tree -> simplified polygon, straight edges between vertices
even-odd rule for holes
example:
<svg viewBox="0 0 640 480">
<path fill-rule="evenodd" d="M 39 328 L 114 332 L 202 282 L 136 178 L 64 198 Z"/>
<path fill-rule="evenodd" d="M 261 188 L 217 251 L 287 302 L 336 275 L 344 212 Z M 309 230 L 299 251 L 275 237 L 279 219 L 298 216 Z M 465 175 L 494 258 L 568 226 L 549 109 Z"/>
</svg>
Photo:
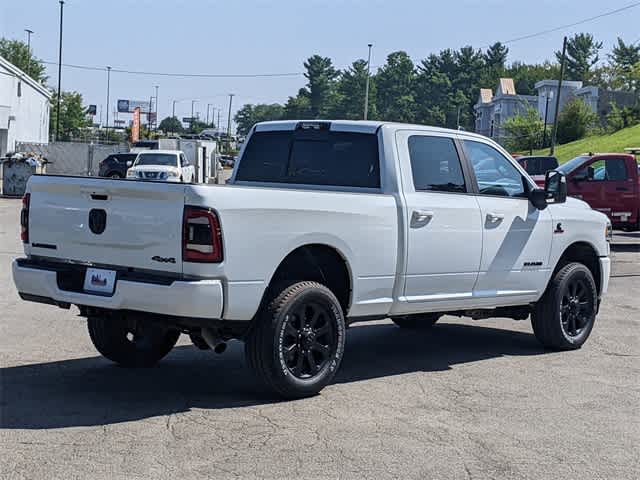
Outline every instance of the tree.
<svg viewBox="0 0 640 480">
<path fill-rule="evenodd" d="M 617 43 L 613 48 L 611 53 L 609 56 L 610 60 L 614 67 L 624 69 L 630 69 L 640 61 L 640 42 L 626 44 L 619 36 L 617 39 Z"/>
<path fill-rule="evenodd" d="M 284 117 L 284 107 L 279 104 L 276 103 L 272 104 L 259 104 L 255 105 L 249 104 L 244 105 L 236 114 L 234 118 L 236 125 L 236 130 L 239 135 L 243 136 L 247 135 L 254 124 L 264 121 L 279 120 Z"/>
<path fill-rule="evenodd" d="M 566 70 L 568 79 L 585 81 L 589 80 L 590 69 L 599 61 L 598 51 L 603 47 L 603 42 L 596 42 L 592 34 L 588 33 L 579 33 L 567 40 L 567 49 Z M 555 54 L 558 62 L 562 62 L 562 52 L 558 50 Z"/>
<path fill-rule="evenodd" d="M 17 40 L 11 40 L 4 38 L 0 38 L 0 56 L 4 58 L 17 67 L 26 73 L 32 78 L 40 83 L 44 84 L 48 78 L 45 74 L 45 68 L 42 62 L 34 56 L 25 43 Z"/>
<path fill-rule="evenodd" d="M 306 88 L 302 90 L 303 95 L 309 99 L 310 111 L 311 118 L 327 117 L 327 113 L 331 111 L 335 100 L 335 94 L 336 80 L 341 73 L 333 67 L 330 57 L 322 57 L 319 55 L 313 55 L 303 64 L 307 71 L 304 74 L 308 81 Z"/>
<path fill-rule="evenodd" d="M 597 116 L 583 100 L 575 98 L 568 102 L 560 113 L 558 120 L 558 124 L 557 139 L 560 144 L 577 140 L 585 137 L 591 127 L 596 124 Z"/>
<path fill-rule="evenodd" d="M 527 150 L 531 151 L 540 145 L 542 133 L 544 128 L 543 122 L 540 118 L 537 110 L 533 107 L 527 106 L 522 114 L 507 119 L 502 125 L 507 134 L 506 142 L 507 148 L 513 151 Z"/>
<path fill-rule="evenodd" d="M 92 125 L 91 120 L 87 118 L 86 111 L 82 104 L 83 102 L 81 93 L 75 92 L 63 92 L 61 93 L 60 112 L 60 134 L 57 140 L 62 140 L 67 141 L 79 136 L 82 130 Z M 57 102 L 52 102 L 50 113 L 50 133 L 55 134 L 56 130 L 57 108 Z M 53 97 L 55 98 L 57 94 L 55 91 Z"/>
<path fill-rule="evenodd" d="M 311 113 L 310 101 L 304 89 L 300 89 L 297 96 L 290 97 L 284 107 L 284 119 L 296 119 L 305 120 L 314 118 Z"/>
<path fill-rule="evenodd" d="M 618 37 L 616 45 L 609 56 L 612 80 L 611 88 L 617 88 L 629 90 L 637 90 L 640 86 L 637 82 L 637 77 L 634 76 L 634 71 L 640 63 L 640 43 L 630 44 L 626 44 L 622 39 Z"/>
<path fill-rule="evenodd" d="M 178 133 L 183 133 L 184 129 L 182 124 L 178 118 L 169 116 L 163 119 L 160 123 L 158 127 L 161 130 L 165 132 Z"/>
<path fill-rule="evenodd" d="M 386 62 L 375 77 L 375 81 L 378 88 L 377 95 L 377 108 L 380 118 L 387 121 L 410 122 L 414 121 L 415 113 L 415 100 L 414 96 L 415 70 L 413 62 L 407 53 L 403 51 L 397 51 L 388 55 Z"/>
<path fill-rule="evenodd" d="M 366 60 L 361 59 L 356 61 L 346 70 L 341 75 L 337 84 L 337 99 L 335 107 L 331 117 L 336 118 L 356 120 L 363 119 L 366 84 L 368 72 L 367 64 Z M 371 77 L 369 85 L 368 119 L 377 119 L 376 98 L 376 87 L 375 80 Z"/>
<path fill-rule="evenodd" d="M 504 46 L 501 42 L 496 42 L 487 49 L 483 56 L 487 69 L 492 70 L 498 72 L 503 72 L 506 67 L 506 62 L 509 50 L 508 47 Z"/>
<path fill-rule="evenodd" d="M 440 61 L 440 57 L 432 54 L 418 65 L 415 83 L 415 98 L 416 104 L 415 121 L 420 123 L 437 126 L 446 126 L 447 122 L 447 113 L 450 109 L 453 102 L 454 93 L 451 81 L 448 75 L 441 71 Z"/>
</svg>

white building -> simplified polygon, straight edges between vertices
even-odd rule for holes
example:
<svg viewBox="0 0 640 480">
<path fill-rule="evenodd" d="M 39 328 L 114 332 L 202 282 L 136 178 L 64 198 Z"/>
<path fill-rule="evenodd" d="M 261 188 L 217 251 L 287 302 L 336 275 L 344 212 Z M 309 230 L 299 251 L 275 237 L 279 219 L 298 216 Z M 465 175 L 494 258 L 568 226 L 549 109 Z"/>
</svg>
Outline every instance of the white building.
<svg viewBox="0 0 640 480">
<path fill-rule="evenodd" d="M 49 132 L 49 114 L 51 93 L 42 85 L 27 75 L 21 70 L 0 56 L 0 157 L 5 155 L 9 151 L 14 151 L 17 142 L 47 143 Z"/>
</svg>

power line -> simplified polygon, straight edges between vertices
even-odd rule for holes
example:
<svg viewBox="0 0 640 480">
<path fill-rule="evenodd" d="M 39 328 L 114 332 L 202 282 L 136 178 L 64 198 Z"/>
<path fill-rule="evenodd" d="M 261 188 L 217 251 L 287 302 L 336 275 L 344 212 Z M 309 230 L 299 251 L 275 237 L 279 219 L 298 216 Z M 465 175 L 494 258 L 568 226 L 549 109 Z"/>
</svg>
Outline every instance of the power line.
<svg viewBox="0 0 640 480">
<path fill-rule="evenodd" d="M 185 73 L 175 72 L 165 72 L 143 71 L 124 69 L 112 68 L 110 72 L 124 74 L 171 77 L 192 78 L 269 78 L 298 77 L 304 75 L 304 72 L 266 73 L 236 74 Z M 571 23 L 499 42 L 503 44 L 508 44 L 541 36 L 576 26 L 625 11 L 640 5 L 640 1 L 638 1 L 623 7 L 609 11 Z M 91 71 L 106 71 L 105 67 L 71 64 L 62 64 L 65 68 L 70 68 Z M 49 65 L 58 65 L 58 62 L 42 61 L 42 63 Z M 481 46 L 480 49 L 485 49 L 492 45 Z M 639 43 L 639 39 L 632 44 Z M 381 66 L 376 66 L 372 68 L 378 68 Z"/>
<path fill-rule="evenodd" d="M 594 16 L 572 23 L 560 26 L 519 37 L 500 42 L 504 44 L 512 43 L 544 35 L 562 30 L 593 21 L 594 20 L 619 13 L 626 10 L 639 6 L 640 2 L 634 2 L 632 4 Z M 489 45 L 480 48 L 487 48 L 491 45 Z"/>
</svg>

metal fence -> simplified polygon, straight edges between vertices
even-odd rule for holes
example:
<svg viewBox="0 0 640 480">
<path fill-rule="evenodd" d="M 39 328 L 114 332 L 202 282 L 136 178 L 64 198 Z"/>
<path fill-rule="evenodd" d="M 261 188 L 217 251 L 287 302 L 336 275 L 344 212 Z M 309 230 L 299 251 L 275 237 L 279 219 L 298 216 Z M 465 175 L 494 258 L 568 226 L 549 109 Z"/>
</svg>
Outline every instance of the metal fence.
<svg viewBox="0 0 640 480">
<path fill-rule="evenodd" d="M 34 143 L 18 143 L 15 151 L 24 152 L 32 152 L 41 155 L 51 162 L 47 167 L 47 173 L 51 174 L 72 175 L 77 175 L 81 176 L 98 174 L 99 162 L 111 154 L 128 151 L 128 145 L 110 145 L 83 143 L 66 142 L 53 142 L 48 144 Z"/>
</svg>

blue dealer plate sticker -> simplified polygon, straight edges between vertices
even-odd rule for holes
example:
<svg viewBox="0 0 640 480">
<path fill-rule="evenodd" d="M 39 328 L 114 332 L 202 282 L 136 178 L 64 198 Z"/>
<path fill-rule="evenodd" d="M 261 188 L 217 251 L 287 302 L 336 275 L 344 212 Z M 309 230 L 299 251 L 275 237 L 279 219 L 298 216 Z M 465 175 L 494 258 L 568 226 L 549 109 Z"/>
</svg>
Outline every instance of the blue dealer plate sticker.
<svg viewBox="0 0 640 480">
<path fill-rule="evenodd" d="M 89 293 L 112 294 L 114 290 L 116 278 L 116 271 L 91 268 L 87 268 L 85 276 L 84 286 L 84 290 Z"/>
</svg>

